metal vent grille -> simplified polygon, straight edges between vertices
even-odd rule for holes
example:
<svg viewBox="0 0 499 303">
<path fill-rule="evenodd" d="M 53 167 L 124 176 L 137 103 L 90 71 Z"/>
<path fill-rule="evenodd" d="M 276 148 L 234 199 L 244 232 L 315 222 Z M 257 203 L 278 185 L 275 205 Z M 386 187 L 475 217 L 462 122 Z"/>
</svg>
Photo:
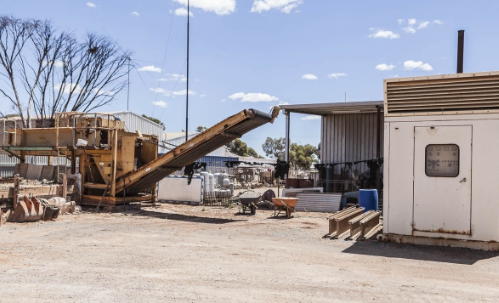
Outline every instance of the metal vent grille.
<svg viewBox="0 0 499 303">
<path fill-rule="evenodd" d="M 387 80 L 386 85 L 386 94 L 385 98 L 387 115 L 410 114 L 414 114 L 426 112 L 433 112 L 488 111 L 499 111 L 499 75 L 464 76 L 448 78 L 441 78 L 409 80 Z"/>
</svg>

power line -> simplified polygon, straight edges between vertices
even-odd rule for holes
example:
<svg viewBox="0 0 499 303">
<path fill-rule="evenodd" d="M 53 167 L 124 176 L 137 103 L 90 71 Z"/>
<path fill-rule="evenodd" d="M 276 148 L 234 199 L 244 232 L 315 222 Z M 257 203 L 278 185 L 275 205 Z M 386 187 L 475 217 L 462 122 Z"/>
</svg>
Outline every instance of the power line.
<svg viewBox="0 0 499 303">
<path fill-rule="evenodd" d="M 143 82 L 145 88 L 148 89 L 148 88 L 144 80 L 140 74 L 140 71 L 136 68 L 135 64 L 133 64 L 132 67 L 137 71 L 139 76 L 142 81 L 142 84 Z M 132 62 L 134 63 L 136 62 Z"/>
<path fill-rule="evenodd" d="M 161 69 L 163 72 L 166 61 L 166 59 L 168 51 L 169 42 L 173 25 L 174 16 L 172 13 L 170 26 L 167 39 L 167 41 L 164 56 L 162 66 L 161 64 Z M 155 101 L 157 101 L 157 97 L 158 91 L 161 85 L 161 81 L 158 82 L 158 88 L 157 86 L 155 97 Z M 174 1 L 172 7 L 173 5 L 172 11 L 176 10 L 175 9 L 175 3 Z"/>
<path fill-rule="evenodd" d="M 180 77 L 179 77 L 176 82 L 173 88 L 172 93 L 171 93 L 169 98 L 167 102 L 168 104 L 171 99 L 173 95 L 173 92 L 175 89 L 180 80 Z M 184 65 L 183 65 L 182 69 L 179 74 L 181 74 L 184 70 L 186 63 L 186 61 L 184 61 Z M 159 119 L 161 120 L 161 119 L 163 115 L 166 110 L 166 108 L 165 108 L 162 113 L 162 114 Z M 188 92 L 185 93 L 188 94 Z"/>
</svg>

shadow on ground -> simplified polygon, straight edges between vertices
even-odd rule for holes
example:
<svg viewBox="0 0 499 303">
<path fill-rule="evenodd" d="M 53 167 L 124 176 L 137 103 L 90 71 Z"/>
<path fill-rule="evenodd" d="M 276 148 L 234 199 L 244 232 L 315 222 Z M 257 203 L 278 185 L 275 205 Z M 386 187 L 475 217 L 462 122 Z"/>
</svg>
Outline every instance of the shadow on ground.
<svg viewBox="0 0 499 303">
<path fill-rule="evenodd" d="M 407 244 L 383 243 L 376 241 L 370 241 L 362 242 L 358 241 L 342 252 L 344 253 L 392 258 L 397 258 L 415 260 L 440 262 L 467 265 L 472 265 L 478 261 L 492 258 L 499 257 L 499 253 L 473 250 L 465 248 L 457 248 L 434 246 L 413 245 Z"/>
<path fill-rule="evenodd" d="M 154 218 L 171 220 L 180 221 L 200 223 L 213 224 L 223 224 L 239 222 L 247 220 L 234 220 L 219 218 L 202 217 L 198 216 L 192 216 L 180 214 L 176 214 L 168 213 L 153 211 L 148 210 L 148 211 L 131 212 L 130 214 L 134 216 L 144 216 Z"/>
</svg>

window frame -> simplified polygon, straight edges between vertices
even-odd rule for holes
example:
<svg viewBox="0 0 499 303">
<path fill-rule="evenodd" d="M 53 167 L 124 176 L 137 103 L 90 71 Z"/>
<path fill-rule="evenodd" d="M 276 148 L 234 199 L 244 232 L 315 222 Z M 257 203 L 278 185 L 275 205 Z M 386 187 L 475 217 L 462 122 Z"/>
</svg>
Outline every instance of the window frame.
<svg viewBox="0 0 499 303">
<path fill-rule="evenodd" d="M 427 144 L 425 148 L 425 163 L 424 161 L 425 169 L 425 174 L 427 177 L 442 178 L 456 178 L 459 176 L 460 172 L 460 146 L 454 143 L 445 143 L 437 144 L 433 143 L 431 144 Z M 427 163 L 428 159 L 428 152 L 427 150 L 429 146 L 441 146 L 443 145 L 452 145 L 457 147 L 457 153 L 458 165 L 457 174 L 455 175 L 449 176 L 445 176 L 439 175 L 441 176 L 432 175 L 428 175 L 428 170 L 427 172 L 428 167 Z"/>
</svg>

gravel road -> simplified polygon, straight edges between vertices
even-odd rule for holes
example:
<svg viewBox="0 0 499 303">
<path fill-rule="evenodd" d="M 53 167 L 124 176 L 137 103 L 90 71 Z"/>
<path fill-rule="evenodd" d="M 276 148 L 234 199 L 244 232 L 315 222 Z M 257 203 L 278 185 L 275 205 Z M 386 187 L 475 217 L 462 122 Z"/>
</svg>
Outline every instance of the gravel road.
<svg viewBox="0 0 499 303">
<path fill-rule="evenodd" d="M 124 213 L 85 213 L 61 216 L 56 221 L 19 224 L 10 223 L 0 226 L 0 302 L 200 302 L 365 302 L 370 301 L 395 302 L 497 302 L 499 295 L 499 254 L 495 253 L 457 249 L 323 239 L 327 229 L 326 214 L 298 213 L 291 220 L 271 218 L 271 211 L 258 210 L 256 216 L 240 215 L 237 208 L 170 205 Z"/>
</svg>

